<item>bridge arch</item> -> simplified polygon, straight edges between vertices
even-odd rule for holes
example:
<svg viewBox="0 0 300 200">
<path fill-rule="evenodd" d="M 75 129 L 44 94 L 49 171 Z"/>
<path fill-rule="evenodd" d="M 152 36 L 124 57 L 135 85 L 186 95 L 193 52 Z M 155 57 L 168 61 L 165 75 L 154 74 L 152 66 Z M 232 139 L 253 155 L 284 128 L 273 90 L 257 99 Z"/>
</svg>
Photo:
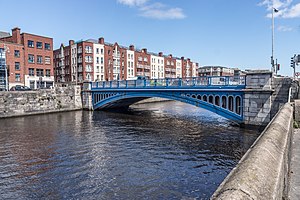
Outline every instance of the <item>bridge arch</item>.
<svg viewBox="0 0 300 200">
<path fill-rule="evenodd" d="M 241 96 L 233 95 L 228 96 L 215 94 L 204 93 L 194 92 L 189 93 L 185 92 L 168 93 L 154 92 L 144 92 L 146 93 L 138 92 L 105 92 L 103 95 L 103 92 L 94 92 L 93 97 L 93 110 L 102 109 L 106 109 L 118 107 L 127 107 L 134 103 L 148 98 L 155 97 L 159 97 L 178 101 L 193 105 L 208 110 L 226 118 L 239 122 L 243 122 L 243 117 L 241 113 L 242 105 L 242 100 Z M 228 101 L 228 107 L 226 106 Z"/>
</svg>

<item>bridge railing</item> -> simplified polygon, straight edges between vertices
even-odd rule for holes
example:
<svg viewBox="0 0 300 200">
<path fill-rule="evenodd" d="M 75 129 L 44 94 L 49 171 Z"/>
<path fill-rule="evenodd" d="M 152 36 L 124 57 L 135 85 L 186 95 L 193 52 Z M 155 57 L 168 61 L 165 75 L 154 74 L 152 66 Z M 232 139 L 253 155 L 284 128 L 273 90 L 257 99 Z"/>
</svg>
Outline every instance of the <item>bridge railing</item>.
<svg viewBox="0 0 300 200">
<path fill-rule="evenodd" d="M 201 77 L 178 78 L 155 79 L 137 80 L 123 80 L 103 81 L 88 83 L 91 84 L 91 89 L 94 88 L 145 88 L 172 87 L 176 88 L 181 87 L 191 87 L 214 86 L 232 86 L 245 85 L 245 83 L 244 79 L 234 77 L 224 76 L 205 76 Z"/>
</svg>

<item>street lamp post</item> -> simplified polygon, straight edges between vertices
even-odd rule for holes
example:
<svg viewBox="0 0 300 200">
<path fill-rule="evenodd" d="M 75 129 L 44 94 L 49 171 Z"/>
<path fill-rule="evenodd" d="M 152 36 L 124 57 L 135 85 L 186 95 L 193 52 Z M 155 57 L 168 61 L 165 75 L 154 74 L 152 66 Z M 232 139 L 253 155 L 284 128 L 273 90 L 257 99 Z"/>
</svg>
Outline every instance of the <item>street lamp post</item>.
<svg viewBox="0 0 300 200">
<path fill-rule="evenodd" d="M 274 70 L 274 9 L 272 6 L 272 48 L 271 63 L 271 68 L 272 66 L 271 71 L 273 74 Z"/>
<path fill-rule="evenodd" d="M 275 73 L 275 69 L 274 54 L 274 25 L 275 27 L 274 20 L 274 12 L 278 12 L 278 10 L 274 8 L 274 4 L 272 7 L 272 48 L 271 63 L 271 72 L 274 73 Z M 277 69 L 276 72 L 277 74 Z"/>
</svg>

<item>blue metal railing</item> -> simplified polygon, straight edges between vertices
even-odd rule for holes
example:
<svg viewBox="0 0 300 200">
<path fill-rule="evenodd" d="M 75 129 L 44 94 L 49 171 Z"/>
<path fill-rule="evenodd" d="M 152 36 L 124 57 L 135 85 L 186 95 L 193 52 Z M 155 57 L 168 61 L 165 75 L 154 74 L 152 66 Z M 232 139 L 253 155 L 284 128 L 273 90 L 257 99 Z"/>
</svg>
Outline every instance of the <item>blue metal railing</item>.
<svg viewBox="0 0 300 200">
<path fill-rule="evenodd" d="M 245 86 L 245 80 L 240 78 L 237 79 L 233 77 L 227 76 L 207 76 L 205 77 L 200 77 L 180 78 L 176 78 L 156 79 L 134 80 L 124 80 L 116 81 L 118 80 L 110 81 L 104 81 L 84 83 L 84 89 L 108 88 L 157 88 L 162 87 L 166 88 L 166 87 L 170 88 L 187 87 L 192 87 L 215 86 Z"/>
</svg>

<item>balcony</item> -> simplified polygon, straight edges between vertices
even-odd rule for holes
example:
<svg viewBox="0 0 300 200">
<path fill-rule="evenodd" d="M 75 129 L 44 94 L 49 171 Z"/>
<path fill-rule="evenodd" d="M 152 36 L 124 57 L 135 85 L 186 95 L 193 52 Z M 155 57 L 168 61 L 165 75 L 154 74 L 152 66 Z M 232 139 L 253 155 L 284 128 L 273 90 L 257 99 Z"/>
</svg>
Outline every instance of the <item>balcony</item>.
<svg viewBox="0 0 300 200">
<path fill-rule="evenodd" d="M 119 58 L 120 58 L 120 54 L 113 54 L 113 58 L 116 58 L 114 59 Z"/>
<path fill-rule="evenodd" d="M 150 71 L 151 68 L 152 67 L 147 65 L 143 67 L 146 69 L 149 69 Z"/>
<path fill-rule="evenodd" d="M 136 75 L 139 76 L 143 76 L 144 74 L 144 72 L 137 72 Z"/>
<path fill-rule="evenodd" d="M 137 69 L 144 69 L 144 66 L 142 65 L 137 65 Z"/>
</svg>

